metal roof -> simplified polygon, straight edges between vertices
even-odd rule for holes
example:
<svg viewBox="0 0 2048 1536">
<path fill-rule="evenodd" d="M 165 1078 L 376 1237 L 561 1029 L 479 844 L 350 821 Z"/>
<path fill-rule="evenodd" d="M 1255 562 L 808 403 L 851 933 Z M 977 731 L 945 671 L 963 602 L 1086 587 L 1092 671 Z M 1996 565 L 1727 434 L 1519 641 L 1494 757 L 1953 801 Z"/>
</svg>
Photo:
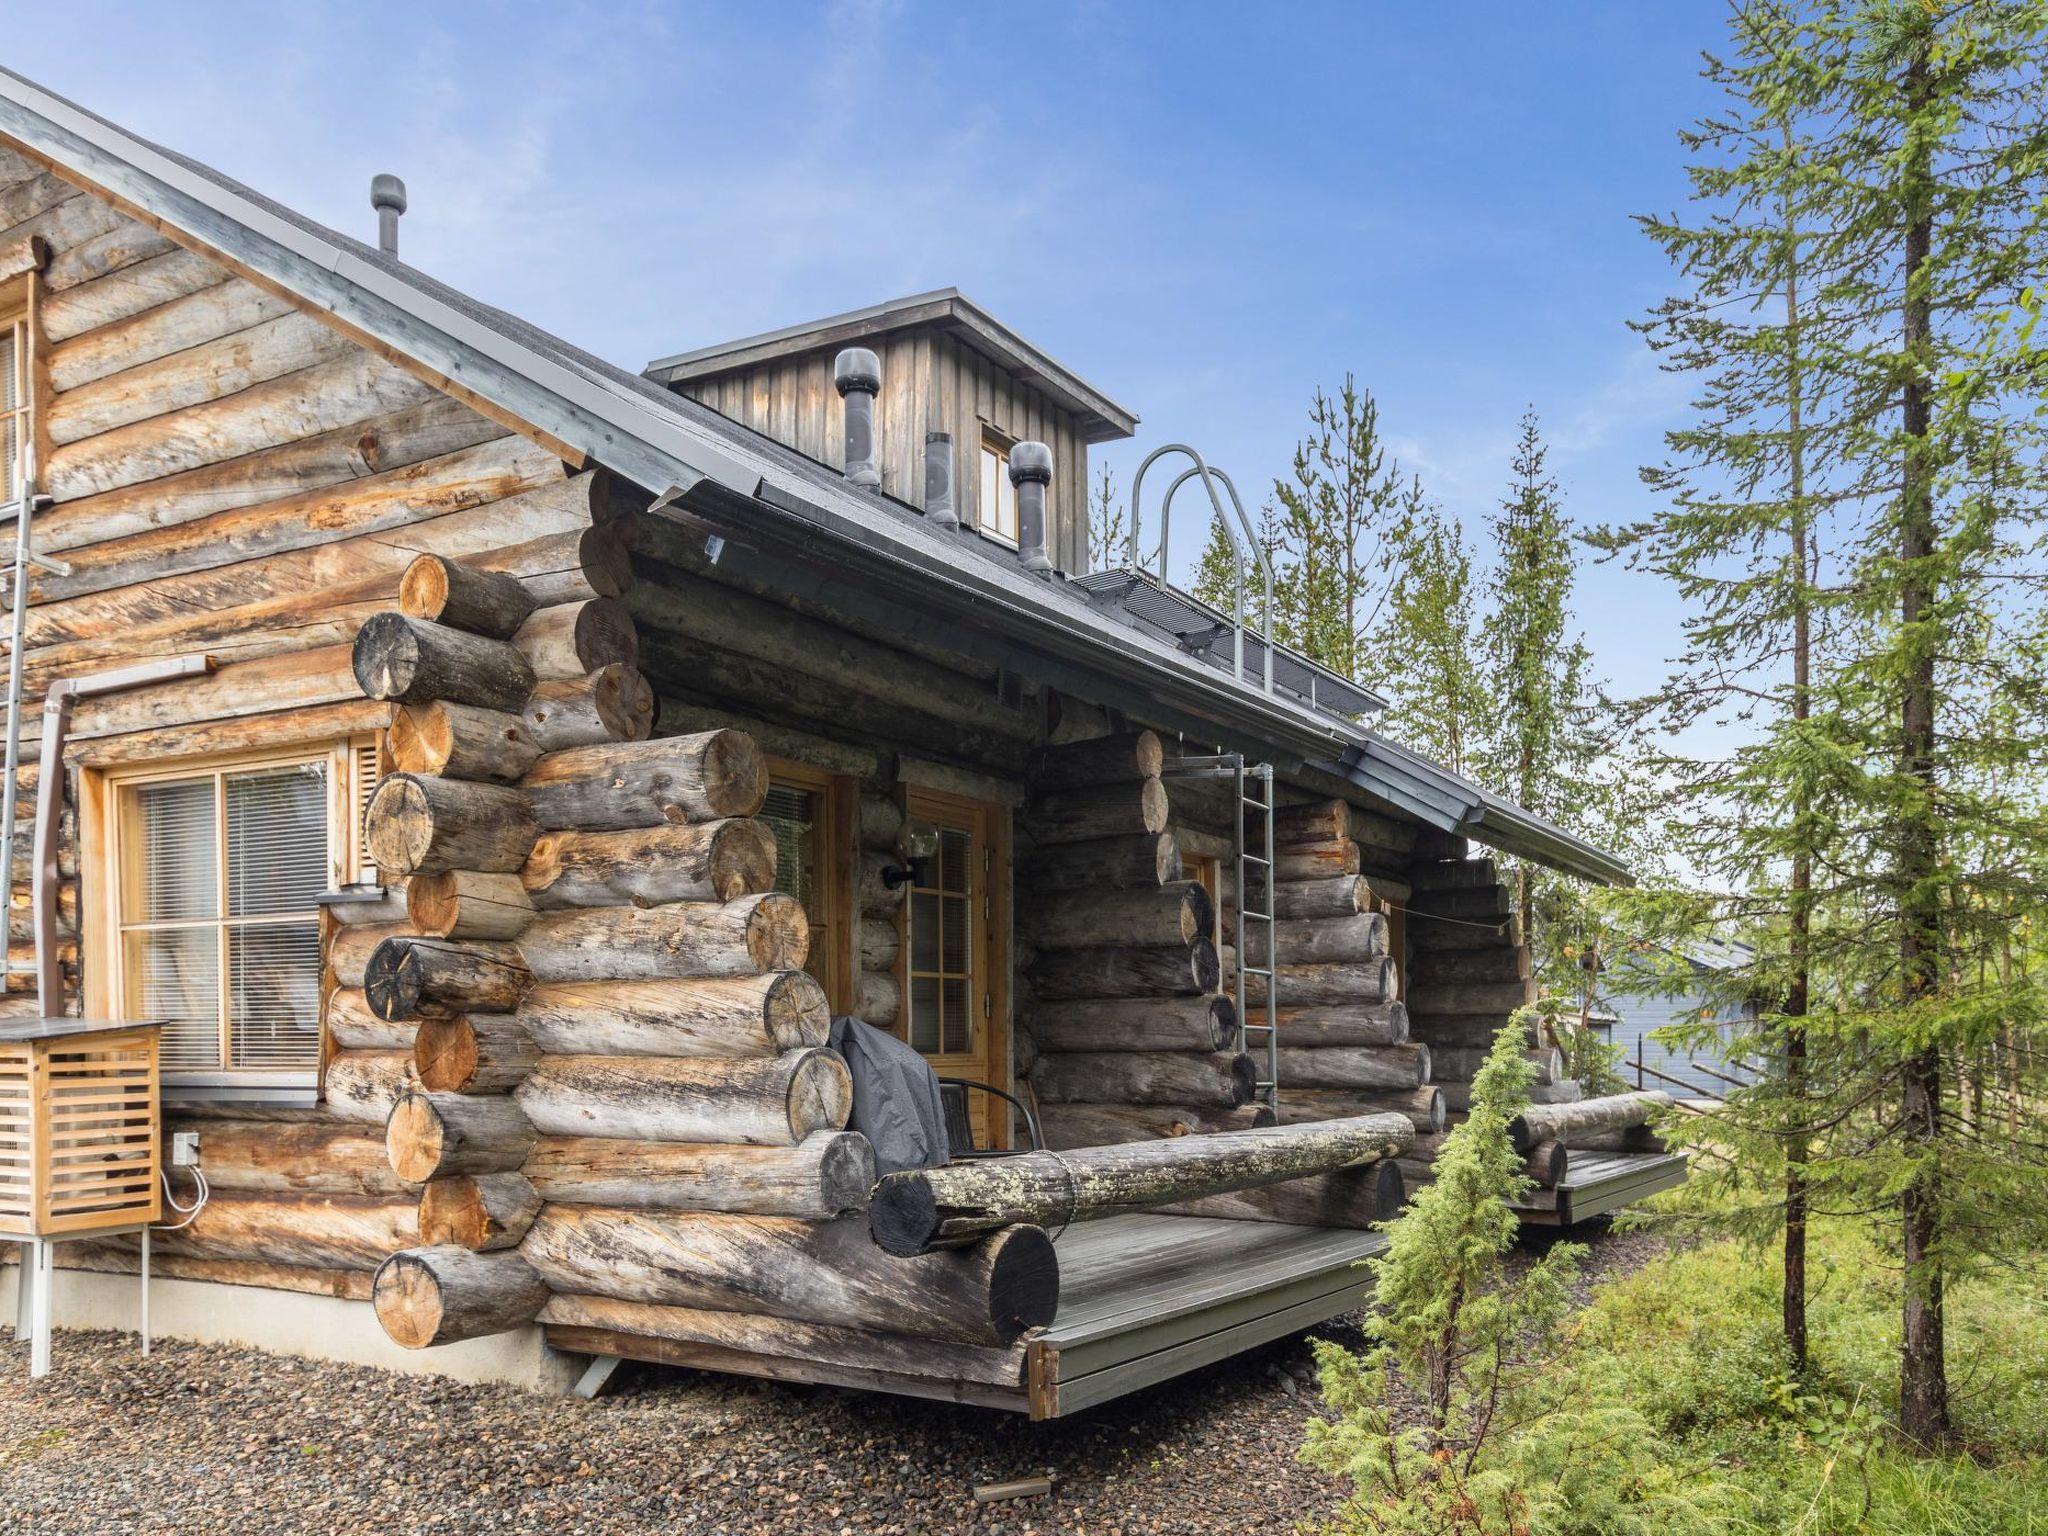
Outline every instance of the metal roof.
<svg viewBox="0 0 2048 1536">
<path fill-rule="evenodd" d="M 1112 569 L 1072 578 L 1073 585 L 1100 604 L 1117 608 L 1132 622 L 1156 630 L 1189 652 L 1227 671 L 1235 665 L 1234 635 L 1238 627 L 1223 614 L 1185 592 L 1130 569 Z M 1318 711 L 1350 721 L 1384 710 L 1384 698 L 1292 650 L 1274 645 L 1274 686 Z M 1244 676 L 1263 687 L 1267 665 L 1267 647 L 1263 638 L 1248 628 L 1244 632 Z"/>
<path fill-rule="evenodd" d="M 1106 397 L 968 299 L 956 288 L 950 287 L 884 302 L 820 319 L 707 346 L 650 362 L 643 371 L 646 377 L 671 386 L 799 353 L 844 346 L 914 326 L 931 325 L 948 332 L 1022 382 L 1033 386 L 1075 417 L 1085 440 L 1093 443 L 1131 437 L 1138 422 L 1136 415 Z"/>
<path fill-rule="evenodd" d="M 656 494 L 658 512 L 713 523 L 748 544 L 776 550 L 793 576 L 852 605 L 871 604 L 901 623 L 942 617 L 989 654 L 1029 654 L 1058 685 L 1085 696 L 1090 688 L 1148 717 L 1183 719 L 1277 760 L 1316 763 L 1437 826 L 1599 881 L 1628 879 L 1620 862 L 1359 726 L 1231 672 L 1116 608 L 1094 603 L 1081 583 L 1035 577 L 988 541 L 932 526 L 917 509 L 871 490 L 686 398 L 445 285 L 358 240 L 326 228 L 203 165 L 143 140 L 14 74 L 0 68 L 0 132 L 53 165 L 110 193 L 170 233 L 222 254 L 263 280 Z"/>
</svg>

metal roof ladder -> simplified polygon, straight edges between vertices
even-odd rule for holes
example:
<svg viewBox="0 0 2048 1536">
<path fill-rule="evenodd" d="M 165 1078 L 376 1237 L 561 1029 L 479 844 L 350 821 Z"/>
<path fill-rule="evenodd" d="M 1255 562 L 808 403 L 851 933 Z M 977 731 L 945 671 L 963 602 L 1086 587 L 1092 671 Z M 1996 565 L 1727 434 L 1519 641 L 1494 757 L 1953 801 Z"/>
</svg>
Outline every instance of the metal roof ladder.
<svg viewBox="0 0 2048 1536">
<path fill-rule="evenodd" d="M 1165 778 L 1219 780 L 1232 784 L 1234 804 L 1232 860 L 1236 918 L 1232 935 L 1235 961 L 1234 997 L 1239 1017 L 1240 1049 L 1251 1051 L 1255 1041 L 1264 1048 L 1257 1067 L 1257 1098 L 1277 1114 L 1279 1087 L 1279 1034 L 1277 1022 L 1277 932 L 1275 927 L 1274 778 L 1271 763 L 1248 764 L 1241 752 L 1183 757 L 1168 760 L 1161 771 Z M 1264 1000 L 1259 1021 L 1254 1023 L 1247 1005 L 1247 978 L 1253 976 L 1264 978 Z M 1253 932 L 1264 939 L 1260 948 L 1263 964 L 1251 964 Z M 1251 834 L 1256 834 L 1258 852 L 1251 851 Z"/>
</svg>

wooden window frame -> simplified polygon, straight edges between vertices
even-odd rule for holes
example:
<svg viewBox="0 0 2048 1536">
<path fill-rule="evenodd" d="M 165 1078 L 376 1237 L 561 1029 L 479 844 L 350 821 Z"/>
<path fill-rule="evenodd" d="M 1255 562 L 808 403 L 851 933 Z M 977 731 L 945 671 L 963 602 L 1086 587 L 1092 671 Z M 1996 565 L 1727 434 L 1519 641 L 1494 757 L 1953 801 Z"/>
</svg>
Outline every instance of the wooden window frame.
<svg viewBox="0 0 2048 1536">
<path fill-rule="evenodd" d="M 85 767 L 80 773 L 81 893 L 83 1004 L 86 1015 L 114 1019 L 126 1017 L 121 867 L 125 846 L 121 823 L 123 791 L 134 787 L 319 762 L 327 766 L 328 884 L 330 890 L 354 882 L 362 865 L 364 836 L 359 813 L 364 769 L 362 749 L 379 743 L 377 735 L 356 735 L 289 746 Z M 326 1031 L 326 1001 L 332 989 L 325 958 L 333 921 L 323 910 L 318 919 L 322 958 L 319 1054 L 316 1064 L 289 1068 L 239 1068 L 231 1066 L 164 1071 L 165 1088 L 179 1088 L 182 1097 L 233 1096 L 251 1091 L 278 1090 L 302 1092 L 316 1089 L 331 1048 Z M 232 994 L 223 968 L 220 1007 L 225 1021 Z M 232 925 L 218 916 L 212 921 L 224 935 Z M 225 839 L 225 826 L 216 824 L 216 836 Z"/>
<path fill-rule="evenodd" d="M 983 421 L 977 455 L 977 486 L 975 516 L 975 529 L 979 535 L 1011 549 L 1019 548 L 1016 524 L 1014 487 L 1011 494 L 1012 528 L 1008 534 L 1003 532 L 992 508 L 983 505 L 981 476 L 982 460 L 992 454 L 997 462 L 997 495 L 1000 502 L 1003 486 L 1008 483 L 1009 459 L 1018 440 Z"/>
<path fill-rule="evenodd" d="M 857 1012 L 859 950 L 855 927 L 858 915 L 857 868 L 854 845 L 859 826 L 858 783 L 854 778 L 788 759 L 768 758 L 769 782 L 817 794 L 820 816 L 815 841 L 819 866 L 815 877 L 826 901 L 821 923 L 813 926 L 823 930 L 824 952 L 807 957 L 806 969 L 820 979 L 834 1015 Z M 820 935 L 814 930 L 813 945 Z"/>
</svg>

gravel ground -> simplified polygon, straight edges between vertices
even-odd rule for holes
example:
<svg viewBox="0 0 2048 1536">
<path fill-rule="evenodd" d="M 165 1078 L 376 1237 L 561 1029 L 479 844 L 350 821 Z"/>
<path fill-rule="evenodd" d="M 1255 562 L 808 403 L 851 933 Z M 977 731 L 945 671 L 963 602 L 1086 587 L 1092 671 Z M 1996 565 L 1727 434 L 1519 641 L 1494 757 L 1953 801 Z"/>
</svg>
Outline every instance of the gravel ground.
<svg viewBox="0 0 2048 1536">
<path fill-rule="evenodd" d="M 0 1510 L 8 1528 L 52 1536 L 170 1533 L 228 1536 L 342 1532 L 363 1536 L 456 1532 L 853 1536 L 948 1532 L 1122 1536 L 1289 1530 L 1335 1501 L 1337 1486 L 1293 1457 L 1318 1403 L 1306 1342 L 1292 1338 L 1068 1420 L 1037 1425 L 994 1411 L 629 1364 L 604 1398 L 589 1403 L 166 1341 L 144 1362 L 127 1335 L 62 1335 L 52 1376 L 30 1383 L 24 1345 L 0 1344 Z M 1588 1278 L 1627 1273 L 1659 1250 L 1648 1234 L 1603 1232 L 1593 1237 Z M 972 1485 L 1049 1471 L 1059 1478 L 1055 1496 L 976 1507 Z M 1355 1327 L 1337 1321 L 1319 1332 L 1355 1342 Z"/>
</svg>

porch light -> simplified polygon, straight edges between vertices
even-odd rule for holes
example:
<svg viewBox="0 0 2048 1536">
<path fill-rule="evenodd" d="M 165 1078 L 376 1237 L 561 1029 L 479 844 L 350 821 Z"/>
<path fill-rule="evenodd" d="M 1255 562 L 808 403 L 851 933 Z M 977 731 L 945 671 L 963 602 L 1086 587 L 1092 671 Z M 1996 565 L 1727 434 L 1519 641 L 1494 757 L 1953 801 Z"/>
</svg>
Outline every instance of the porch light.
<svg viewBox="0 0 2048 1536">
<path fill-rule="evenodd" d="M 919 820 L 907 825 L 902 844 L 904 864 L 883 869 L 882 876 L 885 886 L 893 891 L 906 883 L 919 884 L 924 880 L 926 865 L 937 853 L 939 846 L 939 830 L 931 822 Z"/>
</svg>

